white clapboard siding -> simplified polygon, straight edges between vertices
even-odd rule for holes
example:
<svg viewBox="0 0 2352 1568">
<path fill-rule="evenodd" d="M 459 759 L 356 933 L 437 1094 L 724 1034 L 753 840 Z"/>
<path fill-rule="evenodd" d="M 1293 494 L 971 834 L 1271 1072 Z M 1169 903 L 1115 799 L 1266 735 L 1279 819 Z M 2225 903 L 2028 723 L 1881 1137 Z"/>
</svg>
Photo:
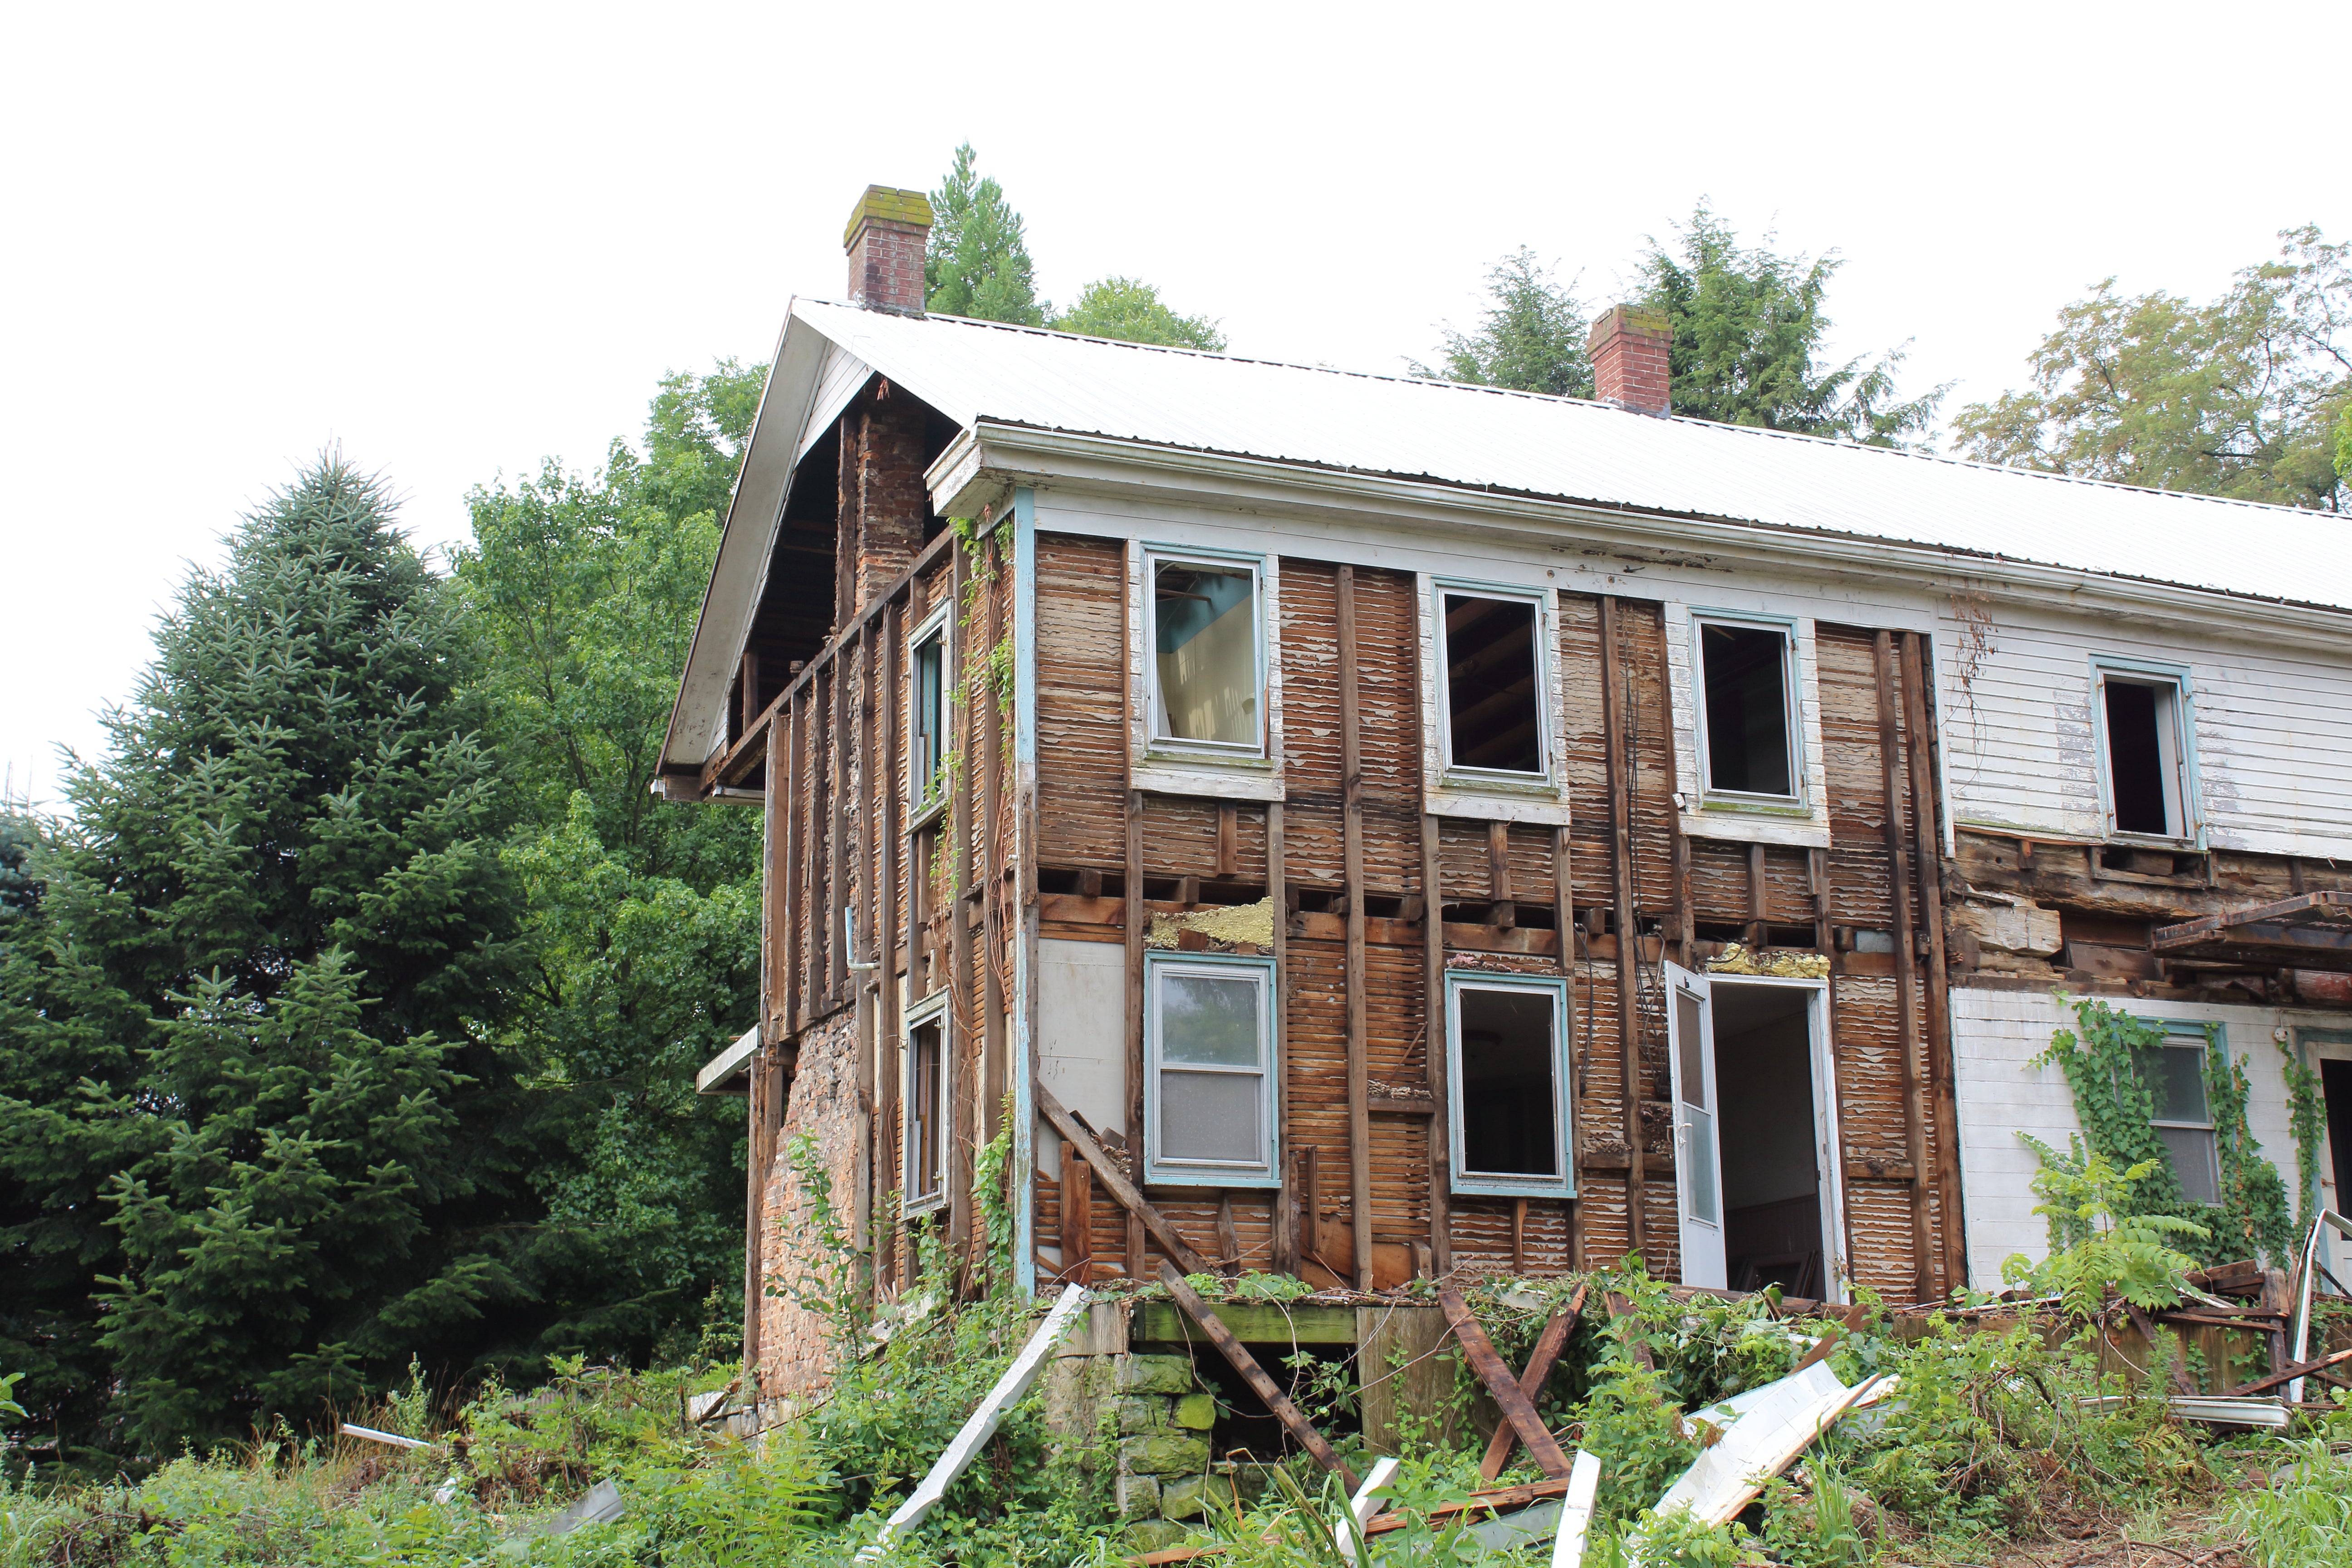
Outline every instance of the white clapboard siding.
<svg viewBox="0 0 2352 1568">
<path fill-rule="evenodd" d="M 2103 836 L 2092 658 L 2105 655 L 2185 666 L 2190 670 L 2202 819 L 2213 847 L 2331 858 L 2352 857 L 2352 649 L 2341 662 L 2299 649 L 2275 650 L 2166 631 L 2141 632 L 2107 622 L 2023 611 L 1995 602 L 1987 648 L 1976 654 L 1962 622 L 1948 616 L 1939 630 L 1937 648 L 1951 817 L 1956 823 L 2089 838 Z"/>
<path fill-rule="evenodd" d="M 1950 994 L 1969 1285 L 1998 1290 L 2002 1260 L 2020 1252 L 2037 1261 L 2047 1253 L 2047 1230 L 2030 1184 L 2038 1159 L 2019 1135 L 2024 1131 L 2062 1151 L 2080 1127 L 2067 1084 L 2056 1066 L 2032 1066 L 2059 1027 L 2074 1027 L 2074 1013 L 2047 993 L 1993 991 L 1957 985 Z M 2249 1083 L 2248 1129 L 2293 1193 L 2296 1161 L 2275 1030 L 2281 1027 L 2340 1027 L 2341 1015 L 2131 999 L 2121 1009 L 2150 1020 L 2221 1024 L 2231 1055 L 2244 1065 Z M 2333 1202 L 2331 1152 L 2322 1146 L 2323 1201 Z"/>
</svg>

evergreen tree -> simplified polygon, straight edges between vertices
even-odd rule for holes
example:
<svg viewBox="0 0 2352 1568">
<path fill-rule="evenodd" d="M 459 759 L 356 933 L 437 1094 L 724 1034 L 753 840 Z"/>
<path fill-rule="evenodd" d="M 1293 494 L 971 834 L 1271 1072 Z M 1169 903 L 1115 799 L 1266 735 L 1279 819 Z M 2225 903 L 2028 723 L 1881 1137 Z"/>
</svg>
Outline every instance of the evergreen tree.
<svg viewBox="0 0 2352 1568">
<path fill-rule="evenodd" d="M 47 1310 L 69 1316 L 71 1290 L 98 1289 L 96 1331 L 63 1347 L 103 1351 L 121 1442 L 148 1455 L 239 1436 L 272 1412 L 315 1417 L 323 1403 L 383 1384 L 414 1354 L 454 1369 L 539 1349 L 530 1305 L 540 1261 L 509 1069 L 486 1033 L 512 971 L 516 881 L 498 853 L 504 823 L 499 768 L 478 738 L 478 705 L 461 692 L 470 653 L 446 588 L 393 527 L 385 487 L 331 456 L 257 511 L 232 538 L 226 569 L 193 574 L 157 632 L 157 656 L 129 707 L 109 715 L 109 753 L 68 775 L 71 818 L 48 856 L 39 941 L 10 947 L 0 1144 L 12 1230 L 26 1237 Z M 60 1360 L 47 1398 L 71 1403 L 75 1371 Z"/>
<path fill-rule="evenodd" d="M 1228 345 L 1216 322 L 1203 316 L 1184 316 L 1164 304 L 1154 286 L 1131 279 L 1112 276 L 1087 285 L 1072 308 L 1055 316 L 1049 324 L 1058 331 L 1136 342 L 1189 348 L 1223 353 Z"/>
<path fill-rule="evenodd" d="M 1025 246 L 1024 219 L 1011 208 L 997 180 L 976 174 L 974 148 L 968 142 L 957 148 L 951 167 L 941 186 L 929 195 L 934 216 L 926 258 L 927 308 L 930 312 L 1028 325 L 1043 325 L 1050 309 L 1036 298 L 1033 265 Z"/>
<path fill-rule="evenodd" d="M 726 362 L 709 376 L 671 375 L 655 400 L 641 457 L 616 439 L 600 473 L 582 476 L 549 461 L 534 479 L 473 492 L 474 540 L 457 573 L 487 653 L 478 688 L 519 788 L 525 816 L 507 853 L 527 889 L 530 962 L 504 1035 L 541 1095 L 542 1120 L 562 1148 L 533 1173 L 551 1220 L 576 1238 L 584 1266 L 581 1300 L 594 1303 L 572 1329 L 583 1348 L 643 1359 L 698 1324 L 697 1307 L 715 1286 L 731 1293 L 741 1277 L 742 1141 L 740 1102 L 698 1098 L 693 1071 L 754 1020 L 758 990 L 759 816 L 734 808 L 664 805 L 649 795 L 676 687 L 765 371 Z"/>
<path fill-rule="evenodd" d="M 1826 292 L 1841 260 L 1780 255 L 1765 245 L 1749 249 L 1701 203 L 1673 251 L 1653 239 L 1640 267 L 1648 285 L 1645 302 L 1666 312 L 1672 329 L 1670 398 L 1675 414 L 1888 447 L 1926 433 L 1947 386 L 1908 402 L 1895 400 L 1895 374 L 1906 355 L 1898 347 L 1866 365 L 1862 356 L 1826 369 L 1814 363 L 1831 323 L 1823 312 Z"/>
<path fill-rule="evenodd" d="M 1498 260 L 1488 272 L 1488 303 L 1476 331 L 1469 335 L 1445 327 L 1444 356 L 1436 368 L 1412 363 L 1414 375 L 1557 395 L 1591 397 L 1593 384 L 1586 342 L 1589 321 L 1580 302 L 1532 250 L 1524 247 Z"/>
</svg>

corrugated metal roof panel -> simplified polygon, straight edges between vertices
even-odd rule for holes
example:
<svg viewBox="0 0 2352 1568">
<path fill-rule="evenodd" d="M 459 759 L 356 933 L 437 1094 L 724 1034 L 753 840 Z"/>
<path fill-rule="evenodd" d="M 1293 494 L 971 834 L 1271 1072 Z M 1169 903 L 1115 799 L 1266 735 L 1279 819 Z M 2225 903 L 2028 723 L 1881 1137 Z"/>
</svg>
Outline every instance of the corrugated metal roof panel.
<svg viewBox="0 0 2352 1568">
<path fill-rule="evenodd" d="M 2317 512 L 2111 485 L 1694 420 L 1638 416 L 1602 404 L 1134 345 L 951 318 L 913 318 L 815 301 L 799 301 L 794 315 L 967 427 L 982 417 L 1054 430 L 1595 504 L 1869 537 L 2277 600 L 2352 608 L 2352 521 Z"/>
</svg>

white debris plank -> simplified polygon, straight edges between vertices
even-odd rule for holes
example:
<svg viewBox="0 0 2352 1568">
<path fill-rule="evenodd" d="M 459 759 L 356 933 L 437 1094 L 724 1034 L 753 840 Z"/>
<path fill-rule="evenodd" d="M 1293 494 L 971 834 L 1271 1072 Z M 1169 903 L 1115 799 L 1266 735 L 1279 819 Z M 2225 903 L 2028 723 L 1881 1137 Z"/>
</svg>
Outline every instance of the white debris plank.
<svg viewBox="0 0 2352 1568">
<path fill-rule="evenodd" d="M 1010 1366 L 961 1428 L 919 1487 L 887 1521 L 877 1541 L 857 1554 L 862 1562 L 878 1560 L 895 1537 L 919 1526 L 994 1433 L 1003 1415 L 1029 1392 L 1052 1350 L 1090 1300 L 1090 1292 L 1081 1285 L 1066 1285 L 1055 1305 Z"/>
<path fill-rule="evenodd" d="M 1663 1514 L 1679 1507 L 1709 1527 L 1727 1523 L 1760 1492 L 1764 1482 L 1776 1476 L 1854 1402 L 1868 1394 L 1878 1380 L 1873 1378 L 1851 1389 L 1841 1383 L 1824 1362 L 1766 1386 L 1732 1424 L 1723 1438 L 1706 1450 L 1657 1502 L 1654 1511 Z"/>
<path fill-rule="evenodd" d="M 340 1429 L 342 1435 L 410 1449 L 433 1447 L 434 1444 L 404 1436 L 370 1428 L 346 1422 L 341 1424 Z"/>
<path fill-rule="evenodd" d="M 1594 1509 L 1601 1469 L 1597 1456 L 1580 1448 L 1573 1460 L 1551 1558 L 1551 1568 L 1580 1568 L 1586 1538 Z"/>
<path fill-rule="evenodd" d="M 1349 1502 L 1349 1514 L 1355 1528 L 1350 1529 L 1344 1523 L 1334 1531 L 1335 1542 L 1343 1556 L 1351 1561 L 1361 1561 L 1358 1547 L 1362 1534 L 1362 1528 L 1381 1507 L 1381 1501 L 1371 1495 L 1390 1481 L 1401 1463 L 1397 1457 L 1381 1457 L 1375 1461 Z"/>
</svg>

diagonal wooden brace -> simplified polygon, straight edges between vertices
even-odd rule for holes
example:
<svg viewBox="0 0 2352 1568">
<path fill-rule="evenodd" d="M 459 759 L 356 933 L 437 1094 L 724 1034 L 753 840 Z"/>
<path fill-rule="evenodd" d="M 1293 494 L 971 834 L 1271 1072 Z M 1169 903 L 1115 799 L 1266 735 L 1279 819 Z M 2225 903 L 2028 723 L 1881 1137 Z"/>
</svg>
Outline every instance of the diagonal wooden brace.
<svg viewBox="0 0 2352 1568">
<path fill-rule="evenodd" d="M 1580 1284 L 1567 1308 L 1551 1317 L 1543 1329 L 1517 1383 L 1520 1390 L 1531 1403 L 1540 1392 L 1555 1366 L 1568 1337 L 1574 1329 L 1586 1299 L 1589 1284 Z M 1478 1469 L 1482 1479 L 1491 1481 L 1503 1470 L 1517 1438 L 1517 1428 L 1507 1420 L 1498 1425 Z"/>
<path fill-rule="evenodd" d="M 1159 1274 L 1174 1300 L 1259 1396 L 1280 1423 L 1324 1469 L 1341 1478 L 1349 1493 L 1358 1490 L 1359 1480 L 1317 1428 L 1285 1394 L 1173 1265 L 1162 1259 Z"/>
<path fill-rule="evenodd" d="M 1033 1086 L 1037 1107 L 1065 1141 L 1081 1154 L 1109 1194 L 1141 1221 L 1147 1232 L 1185 1273 L 1208 1273 L 1210 1266 L 1141 1194 L 1043 1082 Z"/>
<path fill-rule="evenodd" d="M 1548 1478 L 1559 1479 L 1569 1475 L 1570 1462 L 1497 1352 L 1458 1290 L 1447 1286 L 1439 1291 L 1439 1300 L 1459 1342 L 1504 1415 Z"/>
</svg>

